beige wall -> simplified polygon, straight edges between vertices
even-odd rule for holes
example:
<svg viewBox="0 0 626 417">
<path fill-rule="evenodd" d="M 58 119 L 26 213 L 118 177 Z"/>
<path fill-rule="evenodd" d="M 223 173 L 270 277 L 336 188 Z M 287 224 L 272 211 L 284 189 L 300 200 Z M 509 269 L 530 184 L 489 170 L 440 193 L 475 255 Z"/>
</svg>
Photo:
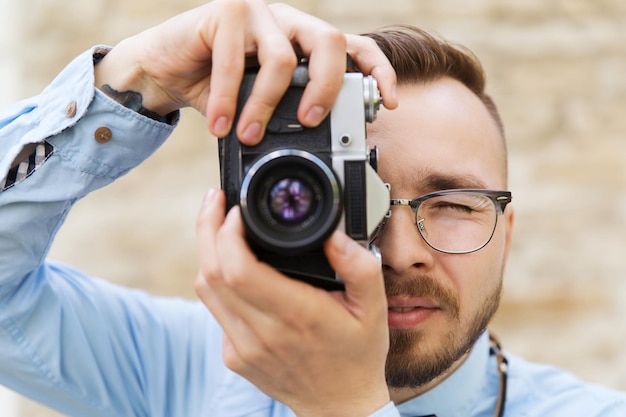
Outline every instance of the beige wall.
<svg viewBox="0 0 626 417">
<path fill-rule="evenodd" d="M 328 20 L 346 30 L 357 32 L 392 23 L 410 23 L 426 26 L 471 47 L 485 63 L 489 79 L 488 86 L 501 109 L 509 137 L 511 174 L 510 183 L 516 210 L 516 235 L 506 277 L 504 302 L 493 326 L 509 350 L 536 360 L 556 363 L 586 378 L 626 390 L 626 301 L 626 138 L 626 3 L 622 0 L 357 0 L 294 0 L 290 3 Z M 183 122 L 173 139 L 146 164 L 117 183 L 79 203 L 61 233 L 51 254 L 80 266 L 88 272 L 127 285 L 144 287 L 155 293 L 193 297 L 191 286 L 195 272 L 194 218 L 204 188 L 217 184 L 213 139 L 206 134 L 202 118 L 186 110 Z M 122 38 L 200 1 L 42 0 L 1 0 L 15 5 L 18 24 L 3 34 L 1 75 L 14 90 L 2 95 L 4 105 L 9 94 L 19 98 L 39 91 L 69 59 L 95 43 L 113 44 Z M 52 416 L 46 410 L 23 401 L 21 416 Z"/>
</svg>

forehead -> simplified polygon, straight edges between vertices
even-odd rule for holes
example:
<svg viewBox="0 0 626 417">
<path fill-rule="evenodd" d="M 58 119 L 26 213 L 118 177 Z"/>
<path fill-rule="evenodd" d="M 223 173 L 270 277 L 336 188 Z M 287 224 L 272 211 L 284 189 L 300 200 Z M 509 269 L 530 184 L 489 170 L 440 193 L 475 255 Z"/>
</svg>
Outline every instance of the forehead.
<svg viewBox="0 0 626 417">
<path fill-rule="evenodd" d="M 379 175 L 392 185 L 392 191 L 400 189 L 404 192 L 420 193 L 449 188 L 485 188 L 506 189 L 505 156 L 503 141 L 495 122 L 482 102 L 468 89 L 458 81 L 446 78 L 424 84 L 398 86 L 399 107 L 392 111 L 381 109 L 375 121 L 368 125 L 368 143 L 379 148 Z"/>
</svg>

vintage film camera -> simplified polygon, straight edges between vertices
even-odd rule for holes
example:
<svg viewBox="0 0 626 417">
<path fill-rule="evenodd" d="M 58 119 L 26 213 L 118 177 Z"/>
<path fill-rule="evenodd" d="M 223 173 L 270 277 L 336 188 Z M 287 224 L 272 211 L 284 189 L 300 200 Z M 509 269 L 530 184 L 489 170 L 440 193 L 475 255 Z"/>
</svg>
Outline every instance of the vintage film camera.
<svg viewBox="0 0 626 417">
<path fill-rule="evenodd" d="M 328 290 L 340 290 L 344 288 L 343 282 L 329 265 L 322 250 L 322 244 L 337 227 L 349 236 L 367 247 L 370 237 L 389 210 L 389 190 L 376 173 L 377 149 L 370 150 L 366 144 L 366 122 L 372 122 L 376 116 L 381 100 L 375 79 L 357 72 L 346 72 L 340 93 L 329 116 L 316 128 L 304 128 L 297 120 L 296 111 L 308 79 L 306 62 L 296 68 L 290 86 L 277 107 L 267 127 L 262 141 L 256 146 L 242 146 L 233 128 L 229 135 L 219 139 L 219 150 L 221 185 L 226 195 L 226 211 L 235 205 L 240 205 L 248 242 L 258 258 L 289 276 Z M 250 94 L 257 72 L 250 70 L 245 73 L 239 93 L 236 122 L 240 111 Z"/>
</svg>

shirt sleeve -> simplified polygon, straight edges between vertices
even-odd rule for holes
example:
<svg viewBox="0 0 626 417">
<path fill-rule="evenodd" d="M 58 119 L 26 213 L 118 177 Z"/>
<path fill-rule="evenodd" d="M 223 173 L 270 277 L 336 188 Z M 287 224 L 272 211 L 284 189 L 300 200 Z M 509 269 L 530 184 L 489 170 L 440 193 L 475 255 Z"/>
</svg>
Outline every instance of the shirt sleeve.
<svg viewBox="0 0 626 417">
<path fill-rule="evenodd" d="M 157 149 L 171 133 L 174 127 L 142 116 L 120 105 L 94 87 L 93 62 L 94 49 L 79 56 L 38 96 L 19 103 L 0 115 L 0 178 L 6 178 L 14 163 L 25 150 L 34 145 L 48 143 L 53 149 L 45 161 L 25 179 L 0 193 L 1 222 L 0 227 L 0 283 L 4 287 L 14 285 L 42 262 L 57 229 L 75 201 L 92 191 L 110 183 L 143 161 Z"/>
<path fill-rule="evenodd" d="M 25 176 L 0 192 L 0 383 L 71 416 L 147 416 L 198 415 L 225 370 L 221 362 L 221 330 L 201 304 L 185 300 L 154 298 L 140 291 L 118 287 L 101 280 L 91 278 L 65 265 L 45 261 L 51 242 L 73 204 L 80 198 L 120 177 L 151 155 L 169 136 L 174 127 L 148 118 L 120 105 L 94 87 L 93 64 L 99 46 L 80 55 L 38 96 L 16 104 L 0 114 L 0 178 L 7 178 L 15 162 L 41 144 L 50 151 Z"/>
</svg>

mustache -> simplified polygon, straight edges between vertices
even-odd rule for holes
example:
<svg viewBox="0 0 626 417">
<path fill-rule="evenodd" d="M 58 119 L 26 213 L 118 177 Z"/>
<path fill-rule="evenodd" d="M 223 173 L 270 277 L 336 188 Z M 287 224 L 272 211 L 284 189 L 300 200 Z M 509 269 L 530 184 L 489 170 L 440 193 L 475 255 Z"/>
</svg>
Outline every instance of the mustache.
<svg viewBox="0 0 626 417">
<path fill-rule="evenodd" d="M 439 283 L 436 279 L 429 275 L 414 275 L 407 277 L 389 277 L 385 274 L 384 284 L 387 297 L 405 297 L 428 298 L 436 301 L 448 309 L 456 319 L 459 315 L 460 306 L 458 297 L 455 292 Z"/>
</svg>

